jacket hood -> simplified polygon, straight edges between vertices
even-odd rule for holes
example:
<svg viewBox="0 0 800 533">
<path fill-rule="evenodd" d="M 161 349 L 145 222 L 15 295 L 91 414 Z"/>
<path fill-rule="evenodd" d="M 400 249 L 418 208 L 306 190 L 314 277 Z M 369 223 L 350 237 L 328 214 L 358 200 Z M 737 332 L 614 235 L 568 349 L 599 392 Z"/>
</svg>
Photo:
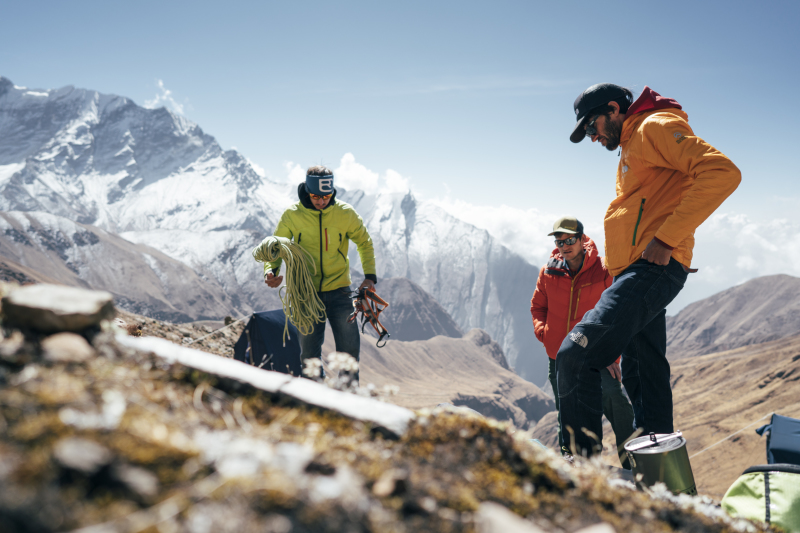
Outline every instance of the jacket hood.
<svg viewBox="0 0 800 533">
<path fill-rule="evenodd" d="M 674 99 L 661 96 L 660 94 L 645 86 L 644 90 L 638 98 L 631 105 L 626 114 L 626 118 L 639 113 L 648 111 L 671 108 L 682 109 L 682 106 Z"/>
<path fill-rule="evenodd" d="M 599 255 L 596 245 L 593 240 L 584 234 L 582 237 L 582 242 L 585 253 L 586 253 L 583 266 L 580 271 L 582 271 L 591 266 L 598 259 Z M 565 259 L 558 248 L 555 248 L 551 254 L 550 259 L 548 262 L 548 268 L 567 268 Z"/>
<path fill-rule="evenodd" d="M 627 113 L 624 121 L 620 140 L 623 147 L 638 126 L 647 119 L 648 116 L 660 110 L 671 110 L 672 113 L 688 121 L 688 115 L 682 110 L 682 106 L 674 99 L 663 97 L 645 85 L 643 92 L 630 107 Z"/>
<path fill-rule="evenodd" d="M 310 210 L 315 211 L 317 210 L 311 201 L 310 196 L 306 188 L 306 184 L 302 182 L 298 185 L 298 189 L 297 191 L 299 200 L 304 207 Z M 325 209 L 335 204 L 336 196 L 337 192 L 335 188 L 328 206 Z"/>
</svg>

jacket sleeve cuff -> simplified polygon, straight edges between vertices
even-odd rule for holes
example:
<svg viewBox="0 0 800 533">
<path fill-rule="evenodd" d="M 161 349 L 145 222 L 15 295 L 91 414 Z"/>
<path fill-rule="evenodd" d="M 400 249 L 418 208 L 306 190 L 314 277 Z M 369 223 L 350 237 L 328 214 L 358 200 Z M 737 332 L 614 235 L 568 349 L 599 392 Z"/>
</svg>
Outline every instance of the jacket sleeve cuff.
<svg viewBox="0 0 800 533">
<path fill-rule="evenodd" d="M 674 247 L 666 243 L 662 240 L 657 237 L 654 237 L 653 240 L 654 240 L 663 247 L 671 251 L 674 250 Z"/>
<path fill-rule="evenodd" d="M 378 282 L 377 276 L 374 274 L 365 274 L 365 279 L 369 279 L 370 280 L 375 284 L 379 283 Z"/>
</svg>

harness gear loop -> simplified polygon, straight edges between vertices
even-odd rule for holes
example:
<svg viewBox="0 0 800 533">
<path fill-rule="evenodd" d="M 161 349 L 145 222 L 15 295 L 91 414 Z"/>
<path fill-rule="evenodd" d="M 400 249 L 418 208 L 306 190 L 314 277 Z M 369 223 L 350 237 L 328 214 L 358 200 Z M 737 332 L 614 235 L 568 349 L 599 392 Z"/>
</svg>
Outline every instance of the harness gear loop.
<svg viewBox="0 0 800 533">
<path fill-rule="evenodd" d="M 379 349 L 386 345 L 390 337 L 389 333 L 379 320 L 379 316 L 390 304 L 384 300 L 371 288 L 364 287 L 354 293 L 354 298 L 353 302 L 354 310 L 350 317 L 348 318 L 348 322 L 357 321 L 358 314 L 362 313 L 362 334 L 368 321 L 379 335 L 376 345 Z"/>
</svg>

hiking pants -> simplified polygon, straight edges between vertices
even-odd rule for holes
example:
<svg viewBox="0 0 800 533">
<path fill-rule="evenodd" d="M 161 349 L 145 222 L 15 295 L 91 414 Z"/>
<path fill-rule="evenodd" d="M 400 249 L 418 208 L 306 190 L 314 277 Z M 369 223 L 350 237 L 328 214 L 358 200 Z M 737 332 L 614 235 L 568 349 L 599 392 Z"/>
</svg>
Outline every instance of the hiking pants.
<svg viewBox="0 0 800 533">
<path fill-rule="evenodd" d="M 682 265 L 672 258 L 669 264 L 663 267 L 641 259 L 624 270 L 604 292 L 594 308 L 585 314 L 581 322 L 575 326 L 562 343 L 556 358 L 558 390 L 563 438 L 574 454 L 590 456 L 597 452 L 602 433 L 602 399 L 600 370 L 613 363 L 621 353 L 623 383 L 632 402 L 636 426 L 646 432 L 673 433 L 672 408 L 672 396 L 669 379 L 670 369 L 666 356 L 666 339 L 665 308 L 683 288 L 687 275 Z"/>
<path fill-rule="evenodd" d="M 358 361 L 360 354 L 360 336 L 357 323 L 347 321 L 353 311 L 350 287 L 346 286 L 335 290 L 317 293 L 325 306 L 327 318 L 334 336 L 336 351 L 348 353 Z M 321 358 L 325 332 L 325 322 L 315 324 L 312 332 L 308 335 L 300 335 L 301 360 L 314 357 Z M 358 381 L 359 374 L 357 372 L 354 380 Z"/>
<path fill-rule="evenodd" d="M 634 412 L 629 400 L 625 395 L 622 384 L 610 374 L 607 368 L 603 368 L 600 372 L 601 377 L 603 413 L 609 421 L 614 432 L 618 454 L 621 458 L 621 464 L 624 469 L 631 469 L 630 465 L 622 447 L 627 438 L 632 434 L 635 428 L 634 423 Z M 563 450 L 565 445 L 562 434 L 561 425 L 560 403 L 557 389 L 555 360 L 549 358 L 548 378 L 553 388 L 558 418 L 558 439 L 559 449 Z M 619 451 L 624 452 L 620 455 Z"/>
</svg>

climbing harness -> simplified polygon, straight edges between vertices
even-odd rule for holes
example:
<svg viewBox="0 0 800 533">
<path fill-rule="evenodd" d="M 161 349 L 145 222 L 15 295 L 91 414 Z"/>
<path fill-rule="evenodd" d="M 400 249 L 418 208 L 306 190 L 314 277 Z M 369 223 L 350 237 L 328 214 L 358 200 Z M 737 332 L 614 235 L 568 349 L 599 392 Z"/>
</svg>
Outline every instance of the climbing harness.
<svg viewBox="0 0 800 533">
<path fill-rule="evenodd" d="M 313 264 L 316 274 L 316 267 L 310 253 L 297 244 L 286 238 L 271 236 L 264 239 L 258 246 L 253 249 L 252 254 L 256 261 L 264 263 L 264 275 L 266 279 L 268 267 L 266 263 L 282 259 L 286 265 L 286 283 L 279 293 L 286 319 L 283 337 L 284 346 L 289 333 L 288 328 L 288 321 L 295 325 L 301 335 L 306 336 L 311 334 L 316 323 L 324 323 L 326 319 L 325 306 L 319 297 L 311 278 L 307 263 Z"/>
<path fill-rule="evenodd" d="M 390 305 L 375 293 L 374 289 L 365 287 L 353 293 L 354 299 L 353 304 L 354 310 L 347 322 L 357 321 L 358 314 L 362 313 L 362 320 L 361 325 L 363 334 L 366 323 L 369 322 L 379 335 L 376 345 L 379 349 L 386 345 L 390 337 L 389 333 L 379 320 L 379 314 Z"/>
</svg>

